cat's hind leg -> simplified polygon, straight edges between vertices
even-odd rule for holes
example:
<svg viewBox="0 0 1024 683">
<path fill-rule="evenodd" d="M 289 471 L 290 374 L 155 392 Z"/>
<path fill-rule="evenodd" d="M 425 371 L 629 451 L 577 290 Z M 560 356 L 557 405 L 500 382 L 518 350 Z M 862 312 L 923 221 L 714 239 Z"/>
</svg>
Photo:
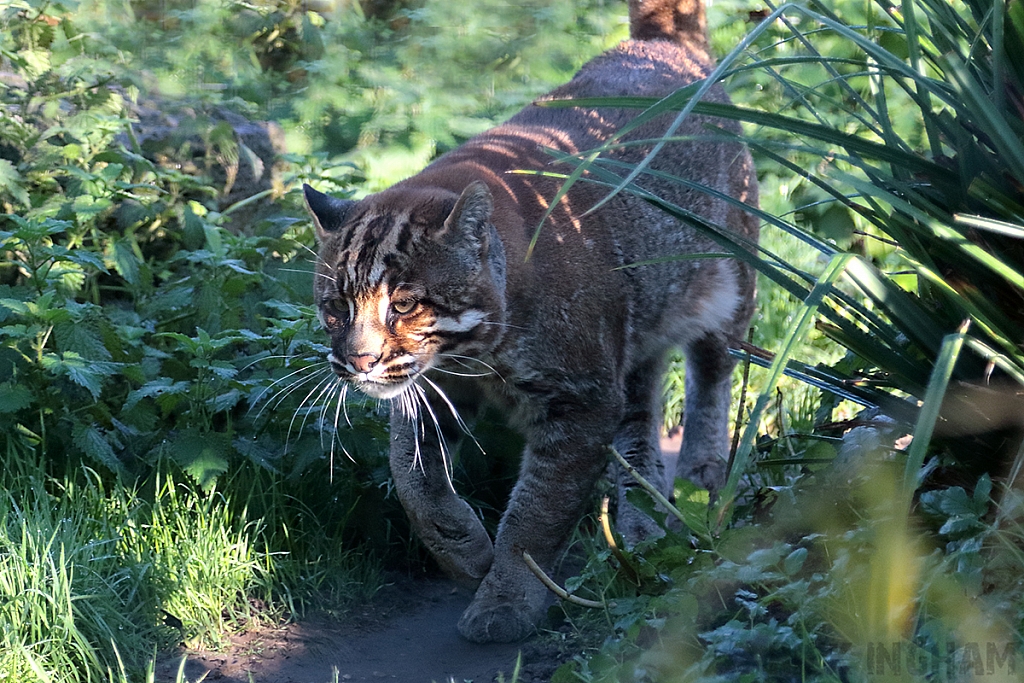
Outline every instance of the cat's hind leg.
<svg viewBox="0 0 1024 683">
<path fill-rule="evenodd" d="M 441 436 L 429 425 L 422 429 L 416 419 L 404 415 L 400 410 L 392 409 L 391 420 L 390 467 L 398 495 L 416 534 L 432 554 L 445 573 L 462 584 L 475 588 L 486 574 L 492 563 L 493 555 L 492 542 L 474 511 L 453 489 L 441 445 Z"/>
<path fill-rule="evenodd" d="M 675 474 L 713 492 L 725 484 L 728 449 L 728 419 L 731 402 L 731 375 L 736 363 L 729 355 L 726 335 L 719 332 L 710 332 L 688 344 L 686 350 L 685 403 L 683 425 L 683 441 Z"/>
<path fill-rule="evenodd" d="M 623 418 L 619 425 L 613 440 L 613 446 L 638 474 L 658 489 L 662 494 L 667 494 L 663 460 L 660 448 L 660 433 L 661 413 L 658 388 L 661 380 L 661 363 L 653 360 L 639 366 L 629 374 L 626 384 L 626 404 Z M 617 505 L 616 528 L 628 545 L 633 545 L 646 538 L 660 535 L 661 531 L 657 523 L 627 500 L 627 494 L 640 486 L 639 482 L 615 462 L 618 496 Z"/>
</svg>

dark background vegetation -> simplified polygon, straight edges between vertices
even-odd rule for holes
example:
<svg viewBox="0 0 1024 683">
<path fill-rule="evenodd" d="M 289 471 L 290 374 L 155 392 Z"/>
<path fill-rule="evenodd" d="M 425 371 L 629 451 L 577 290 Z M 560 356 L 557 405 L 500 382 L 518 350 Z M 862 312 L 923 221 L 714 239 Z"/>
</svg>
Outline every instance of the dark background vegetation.
<svg viewBox="0 0 1024 683">
<path fill-rule="evenodd" d="M 0 5 L 0 670 L 12 680 L 142 680 L 155 650 L 182 641 L 212 645 L 241 623 L 337 609 L 374 591 L 382 568 L 429 569 L 389 488 L 383 410 L 354 396 L 338 404 L 310 300 L 313 236 L 297 191 L 303 181 L 345 197 L 385 187 L 515 111 L 626 34 L 624 3 L 600 0 L 460 3 L 381 1 L 146 2 L 13 0 Z M 580 635 L 581 654 L 557 672 L 558 681 L 781 680 L 861 680 L 877 674 L 924 677 L 1007 673 L 1005 659 L 975 661 L 971 642 L 1011 656 L 1021 639 L 1020 385 L 1024 383 L 1024 252 L 1024 9 L 1021 2 L 811 3 L 775 7 L 731 0 L 711 5 L 712 40 L 736 105 L 709 112 L 742 120 L 761 175 L 764 236 L 760 252 L 673 206 L 662 206 L 752 262 L 763 275 L 752 342 L 738 350 L 736 444 L 728 487 L 709 508 L 707 494 L 677 482 L 675 512 L 686 526 L 632 553 L 612 553 L 592 519 L 582 525 L 575 547 L 589 559 L 567 588 L 605 604 L 604 610 L 558 609 L 552 617 Z M 515 470 L 515 443 L 494 416 L 483 414 L 473 424 L 489 458 L 472 458 L 472 444 L 455 448 L 461 489 L 492 525 Z M 666 427 L 675 426 L 682 403 L 682 367 L 674 362 L 666 384 Z M 900 670 L 876 668 L 895 642 L 911 657 Z M 692 91 L 662 105 L 683 112 Z"/>
</svg>

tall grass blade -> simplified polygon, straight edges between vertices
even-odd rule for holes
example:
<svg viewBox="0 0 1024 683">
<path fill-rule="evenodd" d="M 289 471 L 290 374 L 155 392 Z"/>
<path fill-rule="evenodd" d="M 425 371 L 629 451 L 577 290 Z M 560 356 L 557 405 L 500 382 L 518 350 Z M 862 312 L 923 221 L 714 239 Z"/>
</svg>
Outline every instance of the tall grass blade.
<svg viewBox="0 0 1024 683">
<path fill-rule="evenodd" d="M 913 440 L 909 449 L 903 477 L 903 488 L 904 502 L 909 510 L 909 504 L 914 492 L 919 484 L 918 476 L 921 471 L 935 425 L 940 416 L 942 405 L 952 374 L 965 342 L 970 323 L 966 320 L 957 332 L 946 336 L 943 341 L 933 372 L 928 384 L 913 435 Z"/>
<path fill-rule="evenodd" d="M 835 254 L 794 316 L 794 321 L 773 361 L 762 390 L 753 409 L 749 415 L 740 443 L 729 471 L 726 483 L 719 495 L 717 506 L 717 524 L 719 529 L 729 523 L 740 479 L 747 470 L 755 446 L 761 417 L 774 396 L 775 388 L 799 342 L 803 340 L 822 302 L 855 257 L 851 254 Z"/>
</svg>

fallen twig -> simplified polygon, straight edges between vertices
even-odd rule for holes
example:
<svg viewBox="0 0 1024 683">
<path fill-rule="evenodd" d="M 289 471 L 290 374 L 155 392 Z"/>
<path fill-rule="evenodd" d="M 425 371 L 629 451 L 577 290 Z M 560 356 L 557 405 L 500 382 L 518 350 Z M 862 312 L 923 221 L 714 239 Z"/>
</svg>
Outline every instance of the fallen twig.
<svg viewBox="0 0 1024 683">
<path fill-rule="evenodd" d="M 610 525 L 609 504 L 609 497 L 605 496 L 602 501 L 600 520 L 606 541 L 613 554 L 618 561 L 623 571 L 628 574 L 630 579 L 639 586 L 640 584 L 639 577 L 635 569 L 632 565 L 628 558 L 617 545 L 613 532 Z"/>
<path fill-rule="evenodd" d="M 659 503 L 670 513 L 674 515 L 687 529 L 688 526 L 682 512 L 670 502 L 667 499 L 658 489 L 635 470 L 613 446 L 609 446 L 610 451 L 624 469 Z"/>
<path fill-rule="evenodd" d="M 570 594 L 564 589 L 552 580 L 544 571 L 533 559 L 527 551 L 523 551 L 523 558 L 529 568 L 545 586 L 561 599 L 584 607 L 599 609 L 603 609 L 605 607 L 604 603 L 583 598 Z"/>
</svg>

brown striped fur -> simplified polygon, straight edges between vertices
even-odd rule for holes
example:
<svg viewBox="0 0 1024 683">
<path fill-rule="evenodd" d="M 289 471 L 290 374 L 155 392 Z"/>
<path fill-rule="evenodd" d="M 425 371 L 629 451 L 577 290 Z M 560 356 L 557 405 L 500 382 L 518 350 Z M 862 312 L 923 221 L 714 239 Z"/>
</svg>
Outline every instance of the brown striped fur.
<svg viewBox="0 0 1024 683">
<path fill-rule="evenodd" d="M 521 560 L 524 549 L 545 569 L 552 565 L 586 507 L 594 484 L 605 469 L 611 443 L 645 476 L 665 487 L 658 445 L 661 378 L 667 351 L 681 346 L 687 357 L 684 441 L 676 474 L 713 489 L 723 482 L 732 363 L 726 341 L 744 335 L 753 311 L 754 276 L 748 267 L 730 259 L 680 260 L 626 269 L 619 267 L 672 255 L 721 251 L 712 241 L 626 192 L 592 213 L 586 213 L 607 191 L 594 183 L 578 182 L 544 222 L 533 257 L 526 259 L 529 241 L 560 185 L 557 180 L 512 171 L 553 168 L 545 147 L 573 153 L 598 147 L 636 115 L 636 110 L 530 107 L 437 160 L 417 175 L 358 202 L 336 200 L 306 187 L 306 197 L 321 242 L 314 295 L 333 348 L 329 359 L 338 375 L 371 396 L 391 399 L 391 467 L 397 491 L 417 533 L 449 574 L 480 587 L 458 626 L 473 641 L 516 640 L 530 633 L 543 611 L 546 591 Z M 708 75 L 714 64 L 707 52 L 703 6 L 698 0 L 630 0 L 631 38 L 590 62 L 569 82 L 545 98 L 633 95 L 661 97 Z M 527 441 L 523 464 L 493 545 L 473 511 L 451 488 L 443 460 L 443 443 L 431 423 L 454 420 L 442 390 L 453 397 L 498 404 Z M 719 140 L 691 140 L 669 144 L 655 157 L 650 169 L 686 178 L 756 206 L 757 186 L 750 157 L 743 145 Z M 750 214 L 702 192 L 646 174 L 637 184 L 752 241 L 757 239 L 757 222 Z M 652 530 L 652 523 L 619 496 L 618 527 L 633 541 Z M 675 134 L 707 137 L 717 127 L 738 135 L 736 124 L 690 116 Z M 636 141 L 663 134 L 671 117 L 654 120 L 630 135 Z M 642 160 L 650 146 L 623 147 L 609 156 L 628 163 Z M 726 102 L 725 92 L 715 86 L 708 99 Z"/>
</svg>

